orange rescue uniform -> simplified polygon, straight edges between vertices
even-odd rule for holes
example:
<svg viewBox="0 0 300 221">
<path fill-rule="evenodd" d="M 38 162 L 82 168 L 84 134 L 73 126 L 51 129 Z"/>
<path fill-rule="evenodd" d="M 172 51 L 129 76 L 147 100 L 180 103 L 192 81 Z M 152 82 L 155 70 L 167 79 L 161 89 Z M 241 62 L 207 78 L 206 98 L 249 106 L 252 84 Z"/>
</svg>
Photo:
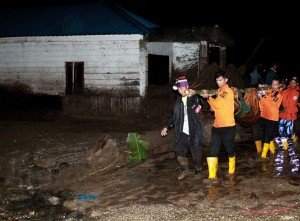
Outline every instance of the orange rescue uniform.
<svg viewBox="0 0 300 221">
<path fill-rule="evenodd" d="M 282 101 L 282 93 L 279 88 L 277 91 L 273 91 L 273 89 L 269 89 L 268 91 L 267 89 L 265 96 L 262 97 L 259 102 L 260 109 L 261 113 L 261 117 L 266 119 L 274 121 L 278 121 L 279 119 L 279 108 Z"/>
<path fill-rule="evenodd" d="M 215 99 L 211 97 L 208 98 L 208 102 L 211 108 L 214 112 L 215 118 L 214 122 L 213 127 L 217 128 L 234 126 L 236 125 L 234 117 L 234 96 L 233 91 L 229 87 L 228 85 L 224 85 L 223 87 L 218 89 L 217 92 L 217 96 Z"/>
<path fill-rule="evenodd" d="M 289 85 L 288 88 L 282 92 L 282 98 L 283 96 L 282 103 L 284 110 L 280 111 L 280 113 L 279 117 L 284 119 L 287 120 L 295 120 L 297 119 L 297 115 L 298 109 L 297 104 L 299 97 L 299 88 L 298 86 L 292 89 Z"/>
</svg>

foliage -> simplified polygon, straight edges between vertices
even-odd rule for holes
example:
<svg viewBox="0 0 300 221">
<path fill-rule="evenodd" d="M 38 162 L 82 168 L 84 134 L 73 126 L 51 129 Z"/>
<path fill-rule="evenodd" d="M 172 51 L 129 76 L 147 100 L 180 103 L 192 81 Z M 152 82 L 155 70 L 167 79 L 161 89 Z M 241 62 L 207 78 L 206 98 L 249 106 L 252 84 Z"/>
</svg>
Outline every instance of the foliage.
<svg viewBox="0 0 300 221">
<path fill-rule="evenodd" d="M 149 142 L 140 139 L 140 135 L 137 133 L 128 133 L 127 140 L 126 140 L 128 148 L 130 149 L 128 160 L 131 164 L 138 164 L 142 162 L 147 159 L 148 159 L 149 155 L 148 149 L 149 145 Z"/>
<path fill-rule="evenodd" d="M 201 90 L 195 90 L 196 94 L 202 95 L 204 93 L 208 93 L 209 95 L 213 95 L 217 93 L 217 90 L 215 89 L 203 89 Z M 264 91 L 269 89 L 271 87 L 269 86 L 262 86 L 264 87 L 259 87 L 255 89 L 259 92 L 260 91 Z M 248 93 L 250 90 L 250 88 L 239 88 L 239 91 L 244 94 L 244 93 Z"/>
<path fill-rule="evenodd" d="M 146 48 L 146 45 L 148 41 L 149 43 L 149 39 L 148 35 L 144 35 L 143 37 L 144 38 L 139 41 L 140 48 Z"/>
<path fill-rule="evenodd" d="M 201 95 L 204 93 L 208 93 L 209 95 L 213 95 L 217 93 L 217 90 L 215 89 L 204 89 L 200 90 L 196 90 L 196 94 L 197 93 Z"/>
</svg>

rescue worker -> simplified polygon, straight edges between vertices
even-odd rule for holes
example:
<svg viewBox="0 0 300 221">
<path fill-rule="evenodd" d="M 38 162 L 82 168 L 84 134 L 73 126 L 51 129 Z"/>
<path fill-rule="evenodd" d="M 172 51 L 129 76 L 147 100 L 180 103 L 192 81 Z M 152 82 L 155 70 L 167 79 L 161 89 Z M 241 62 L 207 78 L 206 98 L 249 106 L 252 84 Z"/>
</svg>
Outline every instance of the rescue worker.
<svg viewBox="0 0 300 221">
<path fill-rule="evenodd" d="M 299 97 L 299 93 L 298 78 L 293 76 L 290 80 L 289 87 L 288 85 L 287 89 L 282 92 L 282 105 L 283 109 L 280 111 L 279 116 L 280 117 L 279 124 L 279 136 L 282 143 L 283 149 L 286 150 L 288 149 L 288 141 L 289 139 L 292 143 L 296 143 L 298 139 L 297 135 L 294 132 L 294 122 L 297 118 L 298 107 L 297 106 L 298 101 Z"/>
<path fill-rule="evenodd" d="M 255 140 L 256 147 L 258 148 L 262 147 L 261 159 L 265 159 L 269 150 L 273 155 L 275 152 L 275 148 L 274 133 L 278 123 L 279 119 L 279 111 L 280 105 L 282 101 L 282 93 L 280 89 L 280 82 L 278 78 L 273 78 L 271 88 L 266 91 L 259 101 L 260 111 L 261 111 L 259 123 L 260 128 L 262 131 L 262 135 L 260 140 Z M 263 143 L 262 141 L 263 138 Z"/>
<path fill-rule="evenodd" d="M 228 85 L 228 78 L 225 71 L 218 71 L 215 75 L 216 83 L 219 87 L 215 98 L 207 93 L 202 93 L 201 96 L 207 99 L 211 109 L 214 113 L 214 121 L 211 134 L 211 147 L 207 161 L 208 166 L 209 174 L 208 180 L 212 179 L 212 182 L 217 179 L 218 161 L 218 156 L 222 143 L 225 148 L 229 158 L 229 165 L 228 174 L 233 175 L 235 172 L 235 162 L 236 164 L 235 156 L 234 141 L 237 129 L 236 128 L 236 124 L 234 116 L 234 94 L 232 90 Z"/>
</svg>

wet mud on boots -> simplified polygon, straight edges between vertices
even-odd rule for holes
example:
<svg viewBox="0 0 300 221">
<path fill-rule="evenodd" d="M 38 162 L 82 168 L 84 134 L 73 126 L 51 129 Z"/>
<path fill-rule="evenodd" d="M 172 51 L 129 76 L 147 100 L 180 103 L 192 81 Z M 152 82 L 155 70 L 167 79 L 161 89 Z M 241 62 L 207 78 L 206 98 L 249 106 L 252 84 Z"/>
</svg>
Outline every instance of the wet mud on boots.
<svg viewBox="0 0 300 221">
<path fill-rule="evenodd" d="M 206 185 L 211 185 L 218 184 L 220 181 L 221 180 L 217 178 L 218 162 L 218 157 L 207 157 L 207 161 L 208 167 L 209 176 L 208 179 L 204 179 L 203 182 Z"/>
<path fill-rule="evenodd" d="M 177 159 L 181 168 L 181 172 L 179 176 L 178 175 L 178 180 L 182 180 L 183 179 L 187 176 L 189 172 L 188 159 L 186 157 L 182 157 L 180 156 L 178 157 L 177 158 Z"/>
<path fill-rule="evenodd" d="M 202 168 L 201 166 L 195 166 L 195 178 L 201 178 Z"/>
<path fill-rule="evenodd" d="M 261 140 L 257 140 L 256 142 L 255 140 L 255 145 L 257 150 L 257 154 L 259 154 L 260 155 L 262 151 L 262 141 Z"/>
</svg>

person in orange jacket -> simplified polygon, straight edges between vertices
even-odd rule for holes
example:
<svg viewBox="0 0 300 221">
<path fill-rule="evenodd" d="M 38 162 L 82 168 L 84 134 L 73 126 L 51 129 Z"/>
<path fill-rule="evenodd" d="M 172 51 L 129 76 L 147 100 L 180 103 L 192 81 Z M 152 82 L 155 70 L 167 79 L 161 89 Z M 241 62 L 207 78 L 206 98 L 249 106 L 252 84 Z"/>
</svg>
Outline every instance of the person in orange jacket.
<svg viewBox="0 0 300 221">
<path fill-rule="evenodd" d="M 217 96 L 214 98 L 207 93 L 200 94 L 203 98 L 207 98 L 207 102 L 209 103 L 211 109 L 214 113 L 214 121 L 211 134 L 211 146 L 207 160 L 208 167 L 209 173 L 208 181 L 213 181 L 217 180 L 218 156 L 222 144 L 223 144 L 227 152 L 229 159 L 229 165 L 228 174 L 231 175 L 235 173 L 235 156 L 234 139 L 237 131 L 236 124 L 234 116 L 234 94 L 232 90 L 228 85 L 228 78 L 225 71 L 218 71 L 215 75 L 216 82 L 219 87 L 217 91 Z"/>
<path fill-rule="evenodd" d="M 279 119 L 279 110 L 282 100 L 282 93 L 280 89 L 280 82 L 278 78 L 273 78 L 271 88 L 267 90 L 265 94 L 263 95 L 259 101 L 260 110 L 261 112 L 260 116 L 259 125 L 262 130 L 263 137 L 263 146 L 261 156 L 262 159 L 265 159 L 267 154 L 269 150 L 273 155 L 275 152 L 275 147 L 274 134 L 275 130 L 277 127 Z M 257 139 L 256 144 L 256 146 L 259 141 L 261 146 L 262 146 L 262 141 Z"/>
<path fill-rule="evenodd" d="M 288 88 L 282 92 L 282 98 L 283 96 L 282 103 L 283 109 L 280 111 L 279 116 L 280 117 L 279 124 L 279 136 L 284 150 L 288 149 L 288 141 L 291 141 L 291 143 L 294 143 L 298 141 L 298 138 L 293 129 L 294 127 L 294 122 L 297 118 L 297 115 L 298 109 L 297 105 L 299 105 L 298 101 L 299 97 L 299 79 L 295 76 L 290 79 Z"/>
</svg>

